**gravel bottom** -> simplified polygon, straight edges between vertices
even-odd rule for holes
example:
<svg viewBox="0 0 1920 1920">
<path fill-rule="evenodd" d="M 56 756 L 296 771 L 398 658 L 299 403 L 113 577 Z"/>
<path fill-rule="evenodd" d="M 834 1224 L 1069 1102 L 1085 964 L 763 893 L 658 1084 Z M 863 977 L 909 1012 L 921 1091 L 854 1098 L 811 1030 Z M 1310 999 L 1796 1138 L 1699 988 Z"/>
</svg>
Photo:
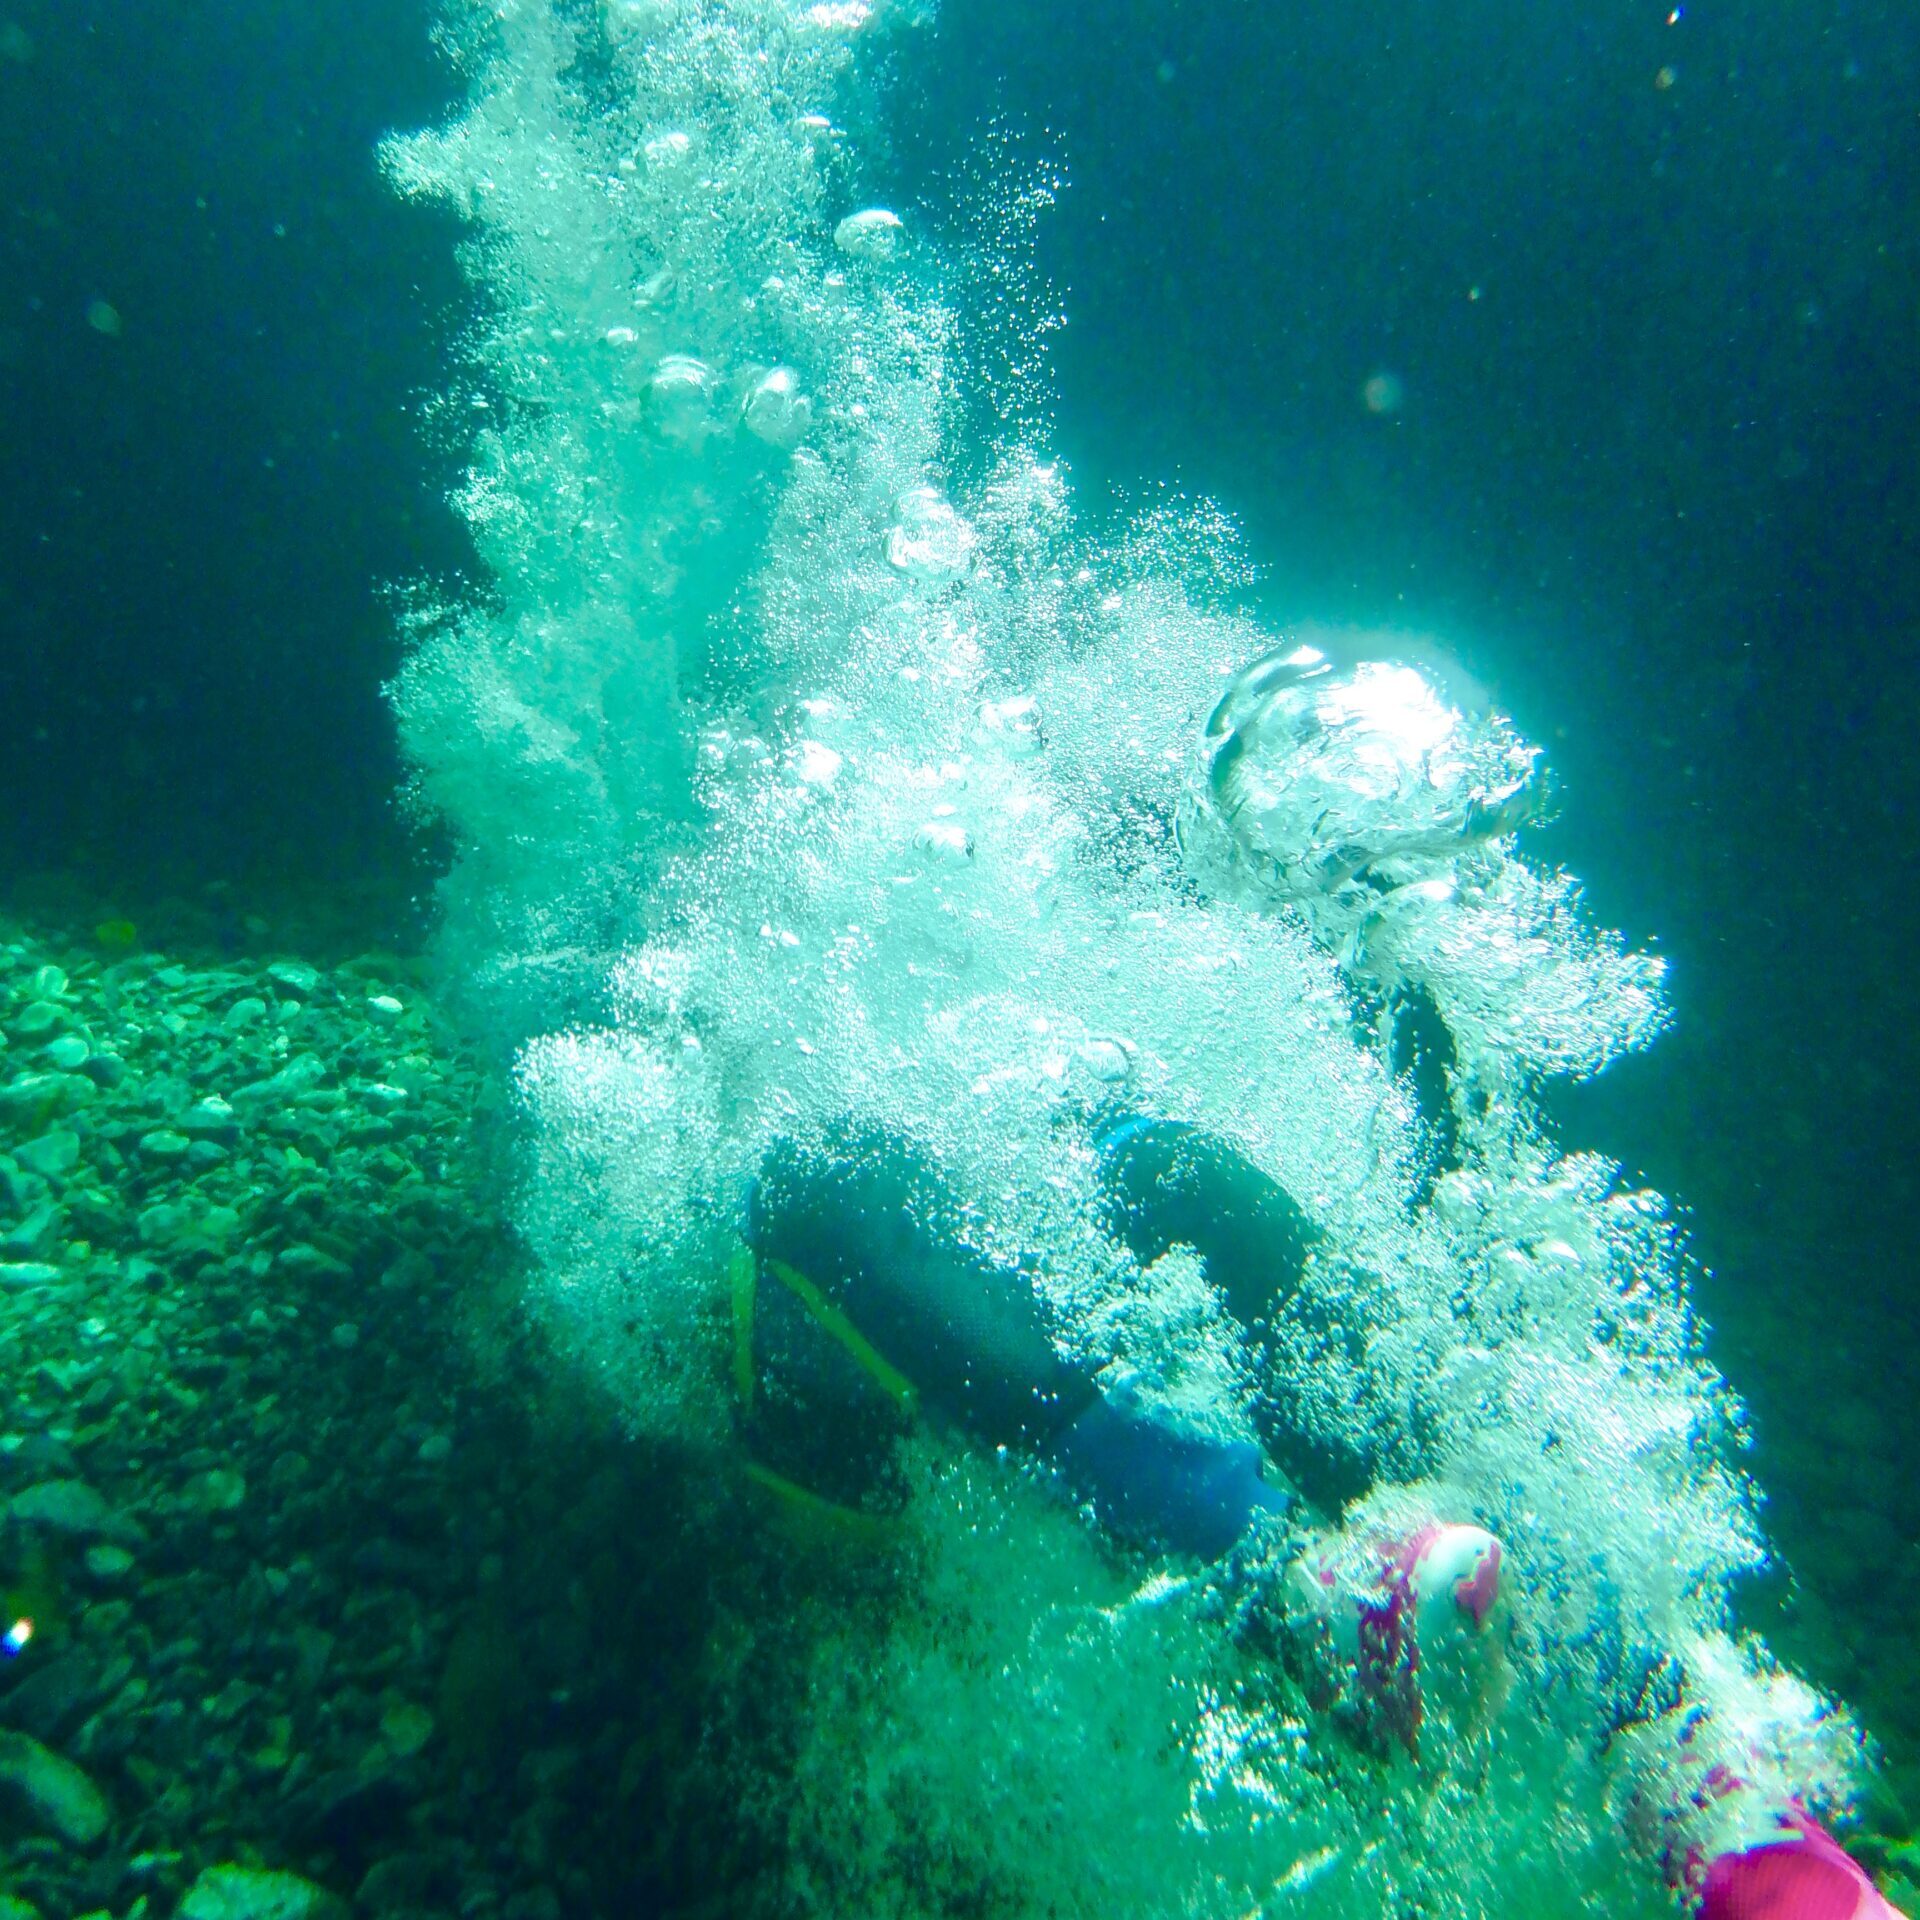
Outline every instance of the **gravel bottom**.
<svg viewBox="0 0 1920 1920">
<path fill-rule="evenodd" d="M 378 955 L 323 969 L 285 958 L 191 964 L 134 948 L 132 929 L 108 922 L 91 941 L 60 941 L 0 923 L 0 1628 L 31 1621 L 30 1639 L 0 1666 L 0 1920 L 181 1913 L 188 1920 L 330 1914 L 504 1916 L 741 1911 L 758 1865 L 744 1818 L 723 1800 L 702 1749 L 702 1667 L 739 1658 L 714 1583 L 750 1598 L 752 1572 L 727 1566 L 673 1466 L 622 1439 L 520 1311 L 517 1250 L 481 1195 L 486 1083 L 435 1028 L 413 967 Z"/>
</svg>

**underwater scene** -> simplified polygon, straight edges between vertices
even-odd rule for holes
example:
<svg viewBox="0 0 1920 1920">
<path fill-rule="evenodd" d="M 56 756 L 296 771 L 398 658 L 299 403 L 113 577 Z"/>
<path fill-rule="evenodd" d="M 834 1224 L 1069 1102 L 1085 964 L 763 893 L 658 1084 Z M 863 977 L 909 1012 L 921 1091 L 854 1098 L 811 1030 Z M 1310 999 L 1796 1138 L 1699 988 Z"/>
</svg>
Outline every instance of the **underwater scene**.
<svg viewBox="0 0 1920 1920">
<path fill-rule="evenodd" d="M 1920 682 L 1920 20 L 1876 4 L 1535 6 L 1111 0 L 0 0 L 0 1920 L 932 1920 L 1894 1919 L 1920 1913 L 1920 1294 L 1913 1267 Z"/>
</svg>

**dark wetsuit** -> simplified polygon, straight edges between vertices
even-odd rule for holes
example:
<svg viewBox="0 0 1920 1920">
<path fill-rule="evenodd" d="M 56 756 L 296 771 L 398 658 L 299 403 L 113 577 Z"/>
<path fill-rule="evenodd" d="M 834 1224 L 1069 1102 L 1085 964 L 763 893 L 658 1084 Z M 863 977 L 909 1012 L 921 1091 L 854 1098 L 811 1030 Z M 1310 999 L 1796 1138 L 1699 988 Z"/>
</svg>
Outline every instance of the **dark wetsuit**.
<svg viewBox="0 0 1920 1920">
<path fill-rule="evenodd" d="M 892 1471 L 892 1439 L 922 1406 L 989 1446 L 1010 1446 L 1045 1462 L 1120 1535 L 1209 1558 L 1228 1550 L 1260 1512 L 1286 1508 L 1290 1495 L 1263 1479 L 1256 1447 L 1204 1438 L 1103 1395 L 1092 1376 L 1060 1358 L 1041 1300 L 1023 1267 L 990 1259 L 969 1242 L 964 1209 L 935 1166 L 913 1147 L 881 1132 L 846 1129 L 819 1152 L 783 1145 L 769 1157 L 749 1203 L 748 1237 L 760 1264 L 749 1335 L 754 1382 L 747 1433 L 756 1454 L 820 1496 L 863 1510 L 885 1509 L 905 1494 Z M 1316 1231 L 1288 1195 L 1233 1148 L 1186 1125 L 1121 1114 L 1095 1126 L 1110 1231 L 1145 1265 L 1179 1243 L 1195 1247 L 1226 1306 L 1260 1347 L 1275 1315 L 1297 1288 Z M 1294 1443 L 1264 1397 L 1257 1406 L 1263 1439 L 1290 1469 L 1314 1456 Z"/>
</svg>

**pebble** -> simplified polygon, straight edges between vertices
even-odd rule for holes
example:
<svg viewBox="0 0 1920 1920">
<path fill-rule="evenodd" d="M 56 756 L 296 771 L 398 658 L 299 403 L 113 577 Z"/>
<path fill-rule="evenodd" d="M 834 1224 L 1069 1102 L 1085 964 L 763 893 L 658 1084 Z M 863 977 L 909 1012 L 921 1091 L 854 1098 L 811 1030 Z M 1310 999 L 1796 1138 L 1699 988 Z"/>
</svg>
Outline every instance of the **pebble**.
<svg viewBox="0 0 1920 1920">
<path fill-rule="evenodd" d="M 421 1751 L 431 1738 L 434 1730 L 433 1714 L 416 1703 L 400 1701 L 386 1707 L 380 1718 L 380 1731 L 383 1742 L 396 1757 L 405 1758 Z"/>
<path fill-rule="evenodd" d="M 0 1107 L 19 1114 L 64 1110 L 78 1102 L 70 1092 L 76 1084 L 73 1077 L 56 1071 L 22 1073 L 0 1089 Z M 83 1081 L 78 1083 L 89 1095 L 92 1089 Z"/>
<path fill-rule="evenodd" d="M 55 1038 L 44 1050 L 44 1056 L 50 1065 L 64 1072 L 76 1072 L 86 1065 L 93 1052 L 88 1041 L 78 1033 L 68 1033 Z"/>
<path fill-rule="evenodd" d="M 77 1477 L 77 1463 L 70 1448 L 55 1436 L 41 1431 L 0 1437 L 0 1464 L 15 1469 L 13 1477 L 28 1483 L 38 1480 Z"/>
<path fill-rule="evenodd" d="M 46 1000 L 36 1000 L 25 1006 L 14 1021 L 14 1031 L 21 1039 L 32 1039 L 50 1033 L 61 1023 L 62 1013 L 59 1007 Z"/>
<path fill-rule="evenodd" d="M 175 1920 L 344 1920 L 346 1909 L 337 1898 L 311 1882 L 289 1872 L 231 1864 L 204 1869 L 177 1908 Z"/>
<path fill-rule="evenodd" d="M 78 1164 L 81 1143 L 77 1134 L 65 1129 L 56 1129 L 23 1144 L 14 1150 L 14 1156 L 20 1164 L 50 1180 L 57 1179 L 71 1171 Z"/>
<path fill-rule="evenodd" d="M 195 1475 L 185 1485 L 184 1496 L 191 1505 L 204 1513 L 213 1514 L 235 1511 L 244 1504 L 247 1494 L 247 1482 L 244 1473 L 234 1468 L 215 1467 Z"/>
<path fill-rule="evenodd" d="M 61 1217 L 58 1209 L 50 1202 L 37 1206 L 0 1239 L 0 1257 L 30 1262 L 48 1250 L 60 1231 Z"/>
<path fill-rule="evenodd" d="M 216 1094 L 199 1100 L 175 1122 L 180 1132 L 189 1136 L 228 1138 L 238 1130 L 238 1117 L 230 1103 Z"/>
<path fill-rule="evenodd" d="M 38 967 L 27 981 L 27 992 L 36 999 L 57 1000 L 66 994 L 69 984 L 69 977 L 65 970 L 57 965 L 49 963 Z"/>
<path fill-rule="evenodd" d="M 296 1661 L 296 1684 L 303 1692 L 312 1692 L 325 1674 L 333 1654 L 336 1639 L 332 1634 L 307 1622 L 300 1622 L 293 1627 L 290 1637 Z"/>
<path fill-rule="evenodd" d="M 325 1063 L 315 1054 L 310 1052 L 297 1055 L 276 1074 L 239 1088 L 232 1097 L 238 1103 L 264 1103 L 277 1100 L 289 1100 L 316 1087 L 327 1075 Z"/>
<path fill-rule="evenodd" d="M 7 1694 L 6 1717 L 11 1728 L 54 1746 L 62 1742 L 97 1705 L 131 1676 L 131 1663 L 124 1658 L 103 1667 L 97 1656 L 75 1647 L 46 1658 Z"/>
<path fill-rule="evenodd" d="M 305 1243 L 296 1243 L 281 1250 L 275 1258 L 275 1268 L 296 1278 L 342 1280 L 351 1277 L 351 1268 L 331 1255 Z"/>
<path fill-rule="evenodd" d="M 82 1480 L 40 1480 L 13 1497 L 12 1510 L 14 1520 L 30 1526 L 49 1526 L 58 1534 L 105 1534 L 114 1512 L 103 1497 Z"/>
<path fill-rule="evenodd" d="M 92 1578 L 103 1583 L 113 1583 L 124 1577 L 135 1566 L 134 1556 L 122 1546 L 105 1542 L 97 1542 L 88 1547 L 84 1556 L 84 1566 Z"/>
<path fill-rule="evenodd" d="M 27 1173 L 9 1158 L 0 1155 L 0 1203 L 16 1212 L 24 1212 L 44 1196 L 45 1184 L 38 1176 Z"/>
<path fill-rule="evenodd" d="M 127 1539 L 136 1531 L 128 1519 L 114 1510 L 97 1490 L 81 1480 L 67 1478 L 37 1482 L 13 1496 L 9 1510 L 15 1523 L 40 1526 L 53 1532 L 79 1538 Z"/>
<path fill-rule="evenodd" d="M 243 1219 L 236 1208 L 218 1205 L 203 1208 L 194 1229 L 194 1235 L 199 1244 L 217 1251 L 226 1249 L 240 1231 Z M 194 1143 L 199 1146 L 209 1143 Z"/>
<path fill-rule="evenodd" d="M 92 1848 L 106 1832 L 111 1817 L 104 1797 L 82 1769 L 24 1733 L 0 1731 L 0 1787 L 36 1825 L 80 1849 Z"/>
<path fill-rule="evenodd" d="M 316 969 L 303 963 L 291 962 L 275 962 L 267 968 L 268 977 L 288 995 L 300 999 L 310 999 L 318 990 L 320 977 Z"/>
<path fill-rule="evenodd" d="M 409 1247 L 403 1250 L 381 1276 L 380 1285 L 385 1290 L 418 1291 L 432 1284 L 436 1276 L 432 1261 L 417 1249 Z"/>
<path fill-rule="evenodd" d="M 439 1137 L 474 1085 L 399 1039 L 426 1027 L 412 993 L 383 992 L 384 971 L 267 970 L 251 960 L 162 968 L 158 955 L 84 970 L 70 990 L 22 991 L 38 952 L 0 944 L 0 1588 L 18 1583 L 47 1619 L 19 1664 L 0 1663 L 0 1724 L 9 1729 L 0 1799 L 0 1885 L 38 1902 L 38 1913 L 0 1894 L 0 1920 L 163 1913 L 201 1920 L 284 1920 L 346 1911 L 314 1882 L 239 1866 L 194 1878 L 223 1857 L 307 1867 L 320 1846 L 352 1846 L 338 1870 L 355 1877 L 421 1813 L 422 1909 L 500 1913 L 521 1875 L 469 1875 L 449 1864 L 458 1812 L 424 1765 L 450 1725 L 437 1709 L 432 1651 L 456 1580 L 424 1545 L 381 1538 L 363 1567 L 355 1531 L 324 1531 L 362 1480 L 389 1481 L 408 1529 L 452 1491 L 432 1487 L 452 1451 L 450 1410 L 430 1394 L 358 1423 L 333 1414 L 308 1459 L 303 1415 L 340 1399 L 341 1356 L 356 1343 L 384 1355 L 412 1299 L 348 1291 L 357 1272 L 439 1294 L 438 1274 L 460 1272 L 469 1235 L 410 1143 Z M 131 1858 L 108 1794 L 141 1822 Z M 18 1014 L 31 999 L 44 1032 L 23 1045 Z M 362 1458 L 343 1470 L 336 1445 L 343 1431 Z M 60 1588 L 40 1604 L 38 1567 Z M 393 1652 L 409 1643 L 427 1659 L 406 1665 Z"/>
<path fill-rule="evenodd" d="M 307 1456 L 296 1449 L 287 1449 L 274 1457 L 268 1469 L 267 1482 L 270 1493 L 283 1495 L 297 1488 L 307 1477 L 311 1469 L 311 1463 Z"/>
<path fill-rule="evenodd" d="M 149 1246 L 161 1246 L 184 1239 L 191 1225 L 191 1214 L 185 1206 L 173 1201 L 161 1201 L 142 1209 L 135 1221 L 141 1244 Z"/>
</svg>

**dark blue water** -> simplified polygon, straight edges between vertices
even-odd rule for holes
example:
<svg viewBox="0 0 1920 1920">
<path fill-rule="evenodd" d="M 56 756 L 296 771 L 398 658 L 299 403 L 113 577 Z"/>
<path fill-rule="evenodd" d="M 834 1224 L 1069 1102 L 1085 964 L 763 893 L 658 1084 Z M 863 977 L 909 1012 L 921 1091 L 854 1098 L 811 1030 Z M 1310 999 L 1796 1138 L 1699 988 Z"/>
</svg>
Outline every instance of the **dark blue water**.
<svg viewBox="0 0 1920 1920">
<path fill-rule="evenodd" d="M 1265 611 L 1410 627 L 1445 637 L 1549 750 L 1564 801 L 1552 848 L 1588 880 L 1598 913 L 1671 955 L 1680 1026 L 1652 1055 L 1563 1100 L 1567 1125 L 1691 1203 L 1720 1353 L 1756 1406 L 1781 1533 L 1833 1610 L 1796 1656 L 1854 1693 L 1898 1757 L 1920 1753 L 1920 1699 L 1900 1659 L 1872 1659 L 1885 1581 L 1837 1560 L 1824 1517 L 1858 1477 L 1821 1422 L 1854 1407 L 1883 1452 L 1872 1505 L 1907 1558 L 1920 1521 L 1911 1424 L 1920 1304 L 1911 1269 L 1920 1043 L 1914 992 L 1920 527 L 1920 22 L 1896 5 L 1501 7 L 1474 0 L 1311 9 L 1185 4 L 949 0 L 931 48 L 904 64 L 898 171 L 938 214 L 999 123 L 1015 155 L 1063 163 L 1073 183 L 1041 228 L 1041 267 L 1063 296 L 1057 441 L 1090 493 L 1176 482 L 1239 514 L 1265 570 Z M 224 877 L 261 889 L 370 888 L 391 922 L 432 865 L 392 807 L 399 769 L 379 686 L 398 658 L 383 581 L 460 571 L 466 555 L 442 499 L 460 448 L 424 425 L 415 397 L 440 381 L 462 301 L 447 226 L 388 197 L 371 157 L 379 133 L 435 118 L 452 89 L 413 0 L 169 8 L 9 0 L 0 94 L 0 880 L 67 871 L 127 896 Z"/>
<path fill-rule="evenodd" d="M 180 872 L 336 874 L 406 858 L 389 809 L 398 768 L 377 692 L 397 653 L 378 582 L 457 559 L 441 502 L 450 462 L 422 437 L 411 401 L 433 379 L 445 339 L 436 322 L 458 289 L 447 235 L 395 205 L 376 174 L 371 149 L 383 130 L 437 114 L 450 84 L 430 52 L 425 8 L 376 4 L 281 9 L 234 3 L 174 12 L 89 4 L 10 6 L 32 58 L 0 58 L 7 223 L 0 251 L 0 444 L 7 486 L 0 518 L 0 731 L 6 767 L 5 855 L 28 868 L 84 858 Z M 97 299 L 121 316 L 117 338 L 88 324 Z"/>
</svg>

